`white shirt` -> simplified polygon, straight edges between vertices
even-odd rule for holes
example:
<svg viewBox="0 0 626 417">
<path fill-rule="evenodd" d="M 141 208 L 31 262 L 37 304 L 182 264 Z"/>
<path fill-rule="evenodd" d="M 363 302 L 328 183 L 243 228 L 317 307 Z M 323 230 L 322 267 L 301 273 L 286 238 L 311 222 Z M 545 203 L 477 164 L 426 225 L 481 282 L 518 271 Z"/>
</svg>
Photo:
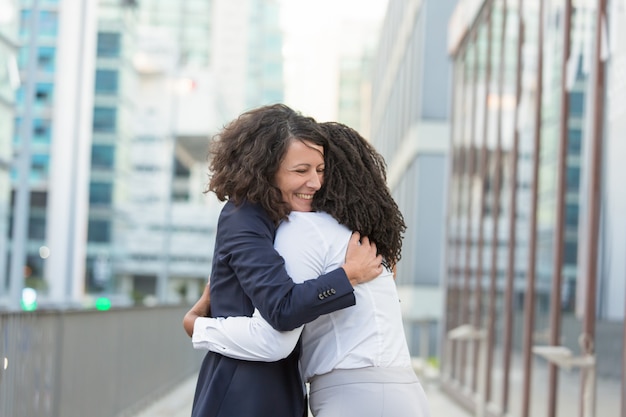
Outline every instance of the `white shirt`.
<svg viewBox="0 0 626 417">
<path fill-rule="evenodd" d="M 384 268 L 383 273 L 373 281 L 355 286 L 356 305 L 320 317 L 301 328 L 288 332 L 280 332 L 274 329 L 255 311 L 252 317 L 199 318 L 195 321 L 192 341 L 195 348 L 212 350 L 227 356 L 243 360 L 274 361 L 285 357 L 294 349 L 301 332 L 303 341 L 301 363 L 304 378 L 307 382 L 311 377 L 329 372 L 334 369 L 350 369 L 366 367 L 411 367 L 410 357 L 403 328 L 398 296 L 392 273 Z M 343 266 L 351 232 L 326 213 L 302 212 L 291 212 L 288 222 L 284 222 L 278 229 L 274 246 L 285 260 L 287 271 L 295 282 L 303 282 Z"/>
</svg>

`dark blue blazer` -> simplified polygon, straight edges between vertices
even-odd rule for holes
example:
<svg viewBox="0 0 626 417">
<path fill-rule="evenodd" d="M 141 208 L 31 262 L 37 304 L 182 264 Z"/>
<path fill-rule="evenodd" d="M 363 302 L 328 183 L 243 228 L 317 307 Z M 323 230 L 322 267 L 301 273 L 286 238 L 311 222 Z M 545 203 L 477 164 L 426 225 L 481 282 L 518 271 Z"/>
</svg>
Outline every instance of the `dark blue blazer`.
<svg viewBox="0 0 626 417">
<path fill-rule="evenodd" d="M 275 226 L 263 209 L 255 204 L 246 203 L 236 206 L 229 201 L 224 207 L 219 218 L 210 282 L 211 288 L 211 317 L 251 316 L 255 306 L 269 323 L 278 330 L 291 330 L 315 319 L 321 315 L 356 304 L 353 290 L 342 268 L 315 279 L 296 285 L 286 273 L 283 259 L 274 249 Z M 232 359 L 213 352 L 208 352 L 202 363 L 195 392 L 192 417 L 300 417 L 306 414 L 304 387 L 298 368 L 299 344 L 289 357 L 276 362 L 255 362 Z"/>
</svg>

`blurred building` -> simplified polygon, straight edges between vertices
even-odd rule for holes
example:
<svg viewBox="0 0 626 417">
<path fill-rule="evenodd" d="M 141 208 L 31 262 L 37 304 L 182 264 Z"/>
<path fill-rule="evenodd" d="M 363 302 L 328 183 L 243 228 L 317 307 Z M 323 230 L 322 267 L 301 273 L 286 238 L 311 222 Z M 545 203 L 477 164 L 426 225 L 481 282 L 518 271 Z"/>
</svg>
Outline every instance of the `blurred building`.
<svg viewBox="0 0 626 417">
<path fill-rule="evenodd" d="M 2 123 L 0 134 L 15 138 L 0 153 L 7 156 L 25 148 L 30 156 L 23 169 L 13 171 L 12 182 L 16 203 L 12 218 L 5 217 L 10 225 L 18 212 L 16 224 L 22 224 L 10 256 L 16 257 L 15 294 L 25 285 L 37 288 L 43 302 L 71 304 L 85 303 L 85 294 L 122 295 L 121 300 L 141 299 L 149 294 L 163 301 L 177 301 L 183 297 L 194 298 L 210 272 L 214 225 L 219 204 L 203 193 L 207 178 L 207 140 L 227 122 L 248 108 L 283 99 L 281 37 L 276 0 L 248 0 L 244 2 L 147 0 L 142 2 L 105 0 L 37 0 L 30 2 L 3 2 L 2 19 L 8 20 L 8 5 L 12 5 L 17 20 L 1 24 L 0 50 L 3 56 L 17 53 L 17 69 L 11 73 L 11 60 L 4 60 L 0 78 L 2 104 L 16 113 L 1 112 L 15 123 Z M 10 75 L 22 82 L 13 99 L 8 86 Z M 0 211 L 2 206 L 1 183 L 9 176 L 0 177 Z M 10 161 L 2 159 L 5 173 Z"/>
<path fill-rule="evenodd" d="M 278 10 L 274 1 L 231 2 L 194 0 L 172 1 L 153 0 L 141 3 L 133 12 L 137 25 L 132 34 L 133 103 L 132 122 L 124 125 L 133 131 L 128 145 L 117 149 L 125 149 L 123 167 L 117 171 L 126 181 L 116 181 L 114 195 L 116 199 L 111 251 L 95 257 L 93 277 L 97 284 L 141 299 L 152 296 L 162 301 L 194 300 L 202 289 L 210 272 L 215 225 L 220 205 L 213 196 L 203 194 L 207 179 L 207 160 L 208 140 L 225 123 L 250 107 L 282 100 L 282 75 L 281 36 L 278 26 Z M 109 274 L 103 282 L 99 282 L 97 271 Z"/>
<path fill-rule="evenodd" d="M 380 21 L 356 21 L 344 20 L 341 26 L 341 38 L 337 41 L 340 43 L 339 50 L 339 64 L 338 95 L 339 101 L 337 109 L 337 120 L 357 130 L 366 138 L 370 139 L 370 116 L 372 87 L 371 83 L 374 57 L 376 53 L 377 42 L 380 29 Z"/>
<path fill-rule="evenodd" d="M 626 10 L 619 2 L 546 2 L 538 1 L 460 1 L 449 24 L 448 48 L 454 63 L 450 162 L 445 242 L 446 334 L 445 389 L 470 408 L 486 407 L 490 415 L 592 415 L 597 403 L 598 415 L 618 415 L 621 402 L 623 416 L 625 395 L 618 382 L 625 372 L 615 364 L 624 363 L 624 339 L 626 223 L 623 219 L 626 201 L 618 184 L 624 176 L 624 127 L 625 51 L 618 40 L 623 38 Z M 597 387 L 591 384 L 590 370 L 598 374 Z M 575 368 L 576 372 L 560 372 L 560 367 Z M 572 388 L 578 400 L 572 401 Z"/>
<path fill-rule="evenodd" d="M 280 25 L 280 5 L 278 0 L 247 0 L 243 1 L 213 0 L 213 10 L 214 15 L 211 45 L 212 68 L 215 79 L 219 107 L 224 117 L 224 122 L 232 120 L 244 111 L 265 104 L 284 102 L 283 37 Z"/>
<path fill-rule="evenodd" d="M 382 30 L 373 71 L 372 94 L 371 137 L 374 144 L 385 158 L 388 166 L 388 184 L 405 218 L 407 229 L 403 245 L 402 258 L 397 267 L 397 278 L 410 348 L 413 355 L 420 356 L 420 333 L 422 345 L 431 343 L 430 354 L 434 356 L 437 327 L 443 308 L 442 276 L 441 271 L 444 252 L 445 194 L 447 178 L 447 153 L 449 141 L 450 78 L 451 64 L 446 51 L 447 22 L 454 6 L 454 1 L 390 0 Z"/>
<path fill-rule="evenodd" d="M 123 198 L 117 205 L 113 240 L 113 257 L 110 270 L 115 279 L 115 288 L 138 299 L 155 296 L 162 301 L 178 301 L 183 297 L 196 298 L 210 273 L 218 203 L 203 195 L 207 172 L 207 154 L 208 138 L 217 128 L 220 113 L 217 108 L 215 91 L 210 71 L 205 67 L 180 64 L 177 59 L 180 46 L 165 27 L 144 25 L 137 33 L 135 54 L 133 64 L 136 76 L 136 84 L 132 125 L 133 135 L 127 148 L 125 179 Z"/>
<path fill-rule="evenodd" d="M 95 71 L 92 89 L 93 101 L 92 144 L 90 154 L 88 229 L 86 238 L 87 250 L 85 261 L 85 293 L 104 292 L 109 293 L 116 292 L 113 268 L 118 255 L 115 248 L 114 239 L 120 216 L 119 207 L 126 202 L 131 191 L 128 180 L 131 167 L 129 160 L 129 149 L 135 135 L 133 124 L 137 105 L 136 100 L 138 90 L 133 60 L 137 45 L 137 29 L 138 21 L 136 3 L 113 0 L 99 0 L 95 52 Z"/>
<path fill-rule="evenodd" d="M 12 185 L 15 195 L 12 216 L 11 285 L 13 302 L 18 297 L 25 278 L 28 286 L 36 288 L 58 301 L 83 293 L 84 258 L 88 191 L 86 184 L 91 138 L 90 132 L 93 72 L 93 44 L 95 40 L 95 2 L 68 2 L 73 14 L 59 14 L 59 1 L 41 1 L 19 3 L 19 43 L 18 66 L 21 83 L 16 93 L 15 132 L 13 146 L 18 155 L 12 177 Z"/>
<path fill-rule="evenodd" d="M 130 165 L 125 202 L 118 206 L 119 214 L 115 236 L 115 256 L 112 271 L 122 291 L 138 298 L 153 295 L 162 301 L 176 301 L 182 298 L 196 299 L 210 273 L 216 221 L 221 206 L 213 196 L 203 194 L 208 177 L 207 166 L 208 141 L 224 124 L 248 108 L 282 100 L 282 44 L 276 2 L 255 0 L 240 2 L 186 0 L 181 2 L 151 1 L 142 3 L 138 11 L 139 29 L 136 34 L 136 47 L 133 63 L 137 76 L 137 93 L 135 97 L 134 132 L 128 160 Z"/>
<path fill-rule="evenodd" d="M 0 0 L 0 7 L 0 297 L 4 294 L 4 289 L 8 287 L 8 245 L 11 193 L 10 176 L 11 167 L 14 162 L 12 145 L 14 138 L 13 125 L 15 110 L 15 90 L 19 85 L 19 75 L 17 65 L 18 41 L 18 10 L 17 1 L 11 0 Z"/>
</svg>

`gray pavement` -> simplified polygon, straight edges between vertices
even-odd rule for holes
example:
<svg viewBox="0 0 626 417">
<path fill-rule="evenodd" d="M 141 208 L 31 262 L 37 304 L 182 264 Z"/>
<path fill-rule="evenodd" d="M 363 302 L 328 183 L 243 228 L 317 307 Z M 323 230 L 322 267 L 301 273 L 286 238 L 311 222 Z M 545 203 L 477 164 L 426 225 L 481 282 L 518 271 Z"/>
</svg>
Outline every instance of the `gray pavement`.
<svg viewBox="0 0 626 417">
<path fill-rule="evenodd" d="M 182 383 L 175 389 L 139 413 L 134 417 L 189 417 L 191 414 L 191 408 L 196 379 L 195 375 Z M 444 393 L 440 391 L 437 384 L 433 382 L 423 384 L 428 398 L 432 417 L 444 416 L 447 417 L 470 417 L 471 414 L 456 404 Z"/>
<path fill-rule="evenodd" d="M 460 406 L 439 388 L 439 372 L 415 357 L 413 361 L 414 368 L 423 385 L 428 398 L 432 417 L 470 417 L 475 414 Z M 195 375 L 186 380 L 169 393 L 133 417 L 190 417 L 191 408 L 196 379 Z M 561 417 L 578 415 L 580 407 L 580 373 L 574 370 L 562 370 L 559 375 L 558 410 L 557 416 Z M 613 417 L 619 414 L 621 395 L 621 381 L 598 378 L 596 382 L 595 416 L 604 417 Z M 530 416 L 541 416 L 546 414 L 547 400 L 547 366 L 541 360 L 536 359 L 532 375 Z M 521 357 L 516 352 L 513 356 L 510 384 L 510 412 L 506 415 L 513 416 L 518 415 L 522 407 L 521 401 L 522 383 Z M 500 371 L 494 370 L 493 398 L 500 398 L 502 384 L 500 380 L 503 376 Z M 494 404 L 489 404 L 488 409 L 497 410 Z M 473 371 L 468 368 L 468 375 Z"/>
</svg>

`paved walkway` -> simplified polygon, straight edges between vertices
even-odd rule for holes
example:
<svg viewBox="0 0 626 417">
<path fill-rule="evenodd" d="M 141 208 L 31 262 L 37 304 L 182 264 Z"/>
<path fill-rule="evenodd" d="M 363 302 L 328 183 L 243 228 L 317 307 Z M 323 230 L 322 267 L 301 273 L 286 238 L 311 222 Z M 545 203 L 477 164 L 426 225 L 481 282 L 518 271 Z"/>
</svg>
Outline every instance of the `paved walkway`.
<svg viewBox="0 0 626 417">
<path fill-rule="evenodd" d="M 196 379 L 196 375 L 186 380 L 170 393 L 135 416 L 137 417 L 190 417 L 191 413 L 191 407 Z M 470 413 L 466 411 L 455 403 L 445 394 L 440 391 L 437 385 L 433 384 L 425 384 L 425 390 L 428 397 L 431 410 L 431 417 L 437 417 L 441 416 L 450 417 L 471 417 Z"/>
</svg>

